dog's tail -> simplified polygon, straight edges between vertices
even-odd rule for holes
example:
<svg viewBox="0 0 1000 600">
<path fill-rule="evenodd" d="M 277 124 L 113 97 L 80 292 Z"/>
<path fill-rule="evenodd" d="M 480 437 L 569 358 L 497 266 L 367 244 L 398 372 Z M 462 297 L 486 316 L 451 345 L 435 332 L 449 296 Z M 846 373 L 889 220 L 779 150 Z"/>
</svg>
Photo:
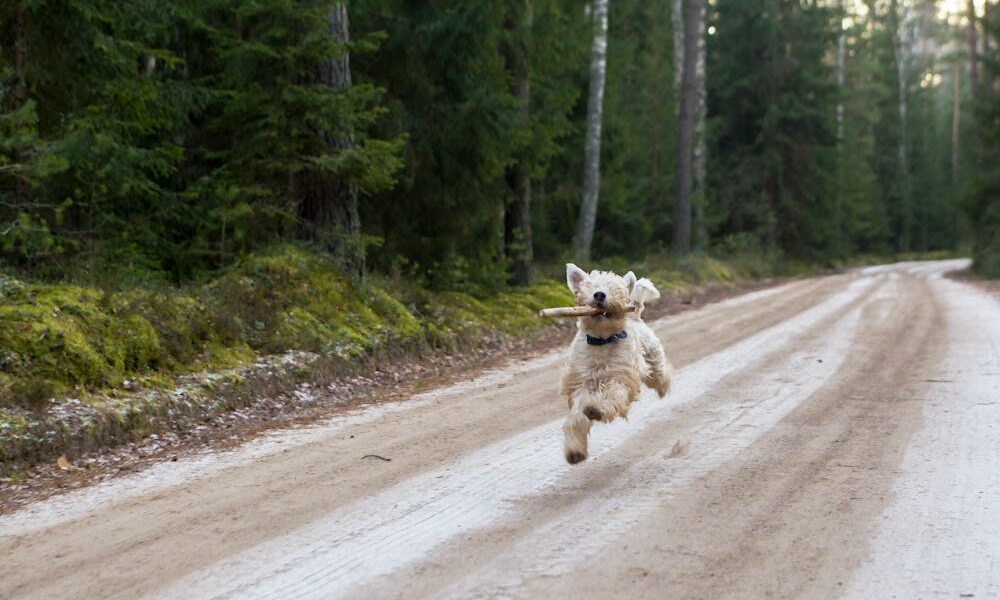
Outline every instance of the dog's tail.
<svg viewBox="0 0 1000 600">
<path fill-rule="evenodd" d="M 646 302 L 649 302 L 660 298 L 660 293 L 648 278 L 642 278 L 637 280 L 633 287 L 631 295 L 631 299 L 636 307 L 635 317 L 640 318 Z"/>
</svg>

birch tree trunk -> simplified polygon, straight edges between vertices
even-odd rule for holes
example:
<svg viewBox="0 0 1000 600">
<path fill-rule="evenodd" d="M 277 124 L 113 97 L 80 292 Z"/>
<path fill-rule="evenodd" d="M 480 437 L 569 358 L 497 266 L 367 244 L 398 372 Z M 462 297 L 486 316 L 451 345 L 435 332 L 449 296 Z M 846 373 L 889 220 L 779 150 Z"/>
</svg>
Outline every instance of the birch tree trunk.
<svg viewBox="0 0 1000 600">
<path fill-rule="evenodd" d="M 317 173 L 307 181 L 302 190 L 301 216 L 306 223 L 308 237 L 332 249 L 349 271 L 357 275 L 364 274 L 364 252 L 360 240 L 360 223 L 357 188 L 351 183 L 334 179 L 327 173 Z M 345 49 L 340 55 L 324 60 L 317 69 L 317 84 L 340 89 L 347 89 L 352 85 L 349 54 Z M 327 16 L 328 32 L 334 42 L 339 45 L 350 42 L 347 7 L 344 2 L 333 5 Z M 335 136 L 327 132 L 321 132 L 329 150 L 334 153 L 342 152 L 354 147 L 353 136 Z"/>
<path fill-rule="evenodd" d="M 837 167 L 837 177 L 835 201 L 835 250 L 838 255 L 843 255 L 843 167 L 844 123 L 844 97 L 846 46 L 846 32 L 843 25 L 846 14 L 846 5 L 845 0 L 838 0 L 838 9 L 839 21 L 836 60 L 837 99 L 836 110 Z"/>
<path fill-rule="evenodd" d="M 953 77 L 952 100 L 951 147 L 951 181 L 953 186 L 957 186 L 959 181 L 959 153 L 960 131 L 960 111 L 961 107 L 960 102 L 960 81 L 961 69 L 956 61 L 954 68 Z"/>
<path fill-rule="evenodd" d="M 592 46 L 587 123 L 585 148 L 584 181 L 584 193 L 578 223 L 574 256 L 578 262 L 589 262 L 596 219 L 600 179 L 600 153 L 603 101 L 605 84 L 608 17 L 608 0 L 593 0 L 592 13 L 594 34 Z"/>
<path fill-rule="evenodd" d="M 688 0 L 684 23 L 684 54 L 678 123 L 678 137 L 673 249 L 676 254 L 688 254 L 691 248 L 691 203 L 693 171 L 695 120 L 697 108 L 697 39 L 704 8 L 703 0 Z"/>
<path fill-rule="evenodd" d="M 970 90 L 974 99 L 978 94 L 979 88 L 977 29 L 976 23 L 977 21 L 975 6 L 973 0 L 967 0 L 967 37 L 970 56 Z"/>
<path fill-rule="evenodd" d="M 990 12 L 991 6 L 988 0 L 984 4 L 984 10 L 982 18 L 983 28 L 981 39 L 981 53 L 985 61 L 989 59 L 991 50 L 990 45 L 990 34 L 989 30 L 990 16 Z M 989 90 L 991 87 L 989 79 L 991 77 L 987 74 L 984 89 Z"/>
<path fill-rule="evenodd" d="M 694 246 L 696 250 L 702 250 L 707 236 L 704 214 L 706 166 L 706 145 L 705 134 L 707 93 L 706 84 L 706 37 L 707 7 L 703 5 L 697 29 L 696 89 L 697 99 L 695 118 L 694 135 L 695 139 L 693 161 L 693 190 Z"/>
<path fill-rule="evenodd" d="M 928 50 L 926 23 L 924 19 L 918 18 L 915 23 L 913 33 L 912 47 L 920 49 L 921 70 L 919 74 L 921 78 L 928 74 L 932 77 L 936 76 L 935 70 L 930 67 L 930 58 Z M 928 193 L 920 194 L 920 251 L 927 252 L 929 244 L 929 218 Z M 921 103 L 921 112 L 924 119 L 933 114 L 934 104 L 930 93 L 918 94 L 918 99 Z M 928 144 L 924 136 L 922 144 Z"/>
<path fill-rule="evenodd" d="M 908 115 L 907 92 L 907 72 L 909 41 L 907 20 L 908 12 L 906 2 L 902 0 L 898 9 L 895 0 L 892 4 L 893 13 L 897 21 L 896 61 L 898 86 L 898 115 L 900 128 L 898 146 L 898 167 L 900 175 L 900 190 L 901 196 L 899 249 L 903 251 L 909 250 L 910 242 L 910 224 L 912 213 L 910 202 L 910 190 L 908 164 L 907 123 Z"/>
</svg>

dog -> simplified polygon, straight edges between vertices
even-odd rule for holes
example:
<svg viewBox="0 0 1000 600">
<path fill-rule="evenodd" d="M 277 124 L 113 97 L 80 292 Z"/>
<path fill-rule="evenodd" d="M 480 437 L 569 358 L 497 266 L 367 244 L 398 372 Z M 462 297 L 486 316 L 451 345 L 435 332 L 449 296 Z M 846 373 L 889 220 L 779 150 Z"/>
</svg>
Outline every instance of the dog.
<svg viewBox="0 0 1000 600">
<path fill-rule="evenodd" d="M 659 298 L 660 294 L 651 281 L 645 278 L 639 279 L 630 271 L 623 276 L 610 272 L 594 270 L 589 274 L 570 262 L 566 267 L 567 285 L 574 294 L 577 305 L 602 309 L 602 314 L 578 318 L 578 331 L 571 344 L 567 368 L 562 380 L 561 392 L 569 405 L 569 414 L 563 426 L 565 459 L 572 465 L 587 459 L 589 430 L 594 421 L 610 422 L 620 417 L 627 419 L 630 404 L 638 398 L 642 385 L 652 388 L 662 398 L 669 393 L 673 369 L 658 338 L 640 317 L 645 303 Z"/>
</svg>

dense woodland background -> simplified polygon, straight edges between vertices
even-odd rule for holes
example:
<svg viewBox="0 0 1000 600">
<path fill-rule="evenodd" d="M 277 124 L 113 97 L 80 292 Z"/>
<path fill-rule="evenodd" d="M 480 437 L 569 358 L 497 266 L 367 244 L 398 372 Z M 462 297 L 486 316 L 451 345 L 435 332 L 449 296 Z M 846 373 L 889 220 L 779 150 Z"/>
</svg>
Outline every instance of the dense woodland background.
<svg viewBox="0 0 1000 600">
<path fill-rule="evenodd" d="M 861 254 L 971 248 L 980 272 L 1000 276 L 1000 9 L 995 2 L 912 0 L 500 0 L 494 1 L 160 0 L 4 0 L 0 7 L 0 269 L 39 279 L 116 277 L 184 284 L 279 244 L 297 243 L 334 256 L 347 272 L 395 274 L 435 289 L 483 290 L 531 281 L 534 266 L 570 258 L 639 260 L 656 253 L 749 253 L 827 263 Z"/>
</svg>

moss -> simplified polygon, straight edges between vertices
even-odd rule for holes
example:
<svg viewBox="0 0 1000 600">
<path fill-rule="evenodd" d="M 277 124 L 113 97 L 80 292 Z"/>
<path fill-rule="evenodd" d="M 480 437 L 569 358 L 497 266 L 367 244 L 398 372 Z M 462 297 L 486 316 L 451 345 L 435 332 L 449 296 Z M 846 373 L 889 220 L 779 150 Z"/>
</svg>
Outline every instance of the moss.
<svg viewBox="0 0 1000 600">
<path fill-rule="evenodd" d="M 185 366 L 201 355 L 207 340 L 212 338 L 210 321 L 198 314 L 208 314 L 198 301 L 175 294 L 161 294 L 135 290 L 121 294 L 109 294 L 79 285 L 25 285 L 6 294 L 0 310 L 0 371 L 11 381 L 0 387 L 0 401 L 36 405 L 47 396 L 67 393 L 77 387 L 106 387 L 118 384 L 127 376 L 157 371 L 171 371 Z"/>
<path fill-rule="evenodd" d="M 228 345 L 217 342 L 212 342 L 207 345 L 199 358 L 188 365 L 186 370 L 190 372 L 208 372 L 231 368 L 251 362 L 258 355 L 246 343 L 240 343 L 233 345 Z"/>
<path fill-rule="evenodd" d="M 121 333 L 125 341 L 124 348 L 124 361 L 123 370 L 127 372 L 143 371 L 155 367 L 163 355 L 160 340 L 160 336 L 156 329 L 144 317 L 137 315 L 128 315 L 122 320 Z"/>
<path fill-rule="evenodd" d="M 109 332 L 110 320 L 97 308 L 102 294 L 95 290 L 72 286 L 27 286 L 23 291 L 0 306 L 0 347 L 4 348 L 8 358 L 3 369 L 8 375 L 51 382 L 57 391 L 64 391 L 74 385 L 103 383 L 111 380 L 115 372 L 115 357 L 118 350 L 118 340 Z"/>
<path fill-rule="evenodd" d="M 205 288 L 206 301 L 213 307 L 219 322 L 229 322 L 236 338 L 247 340 L 250 346 L 262 352 L 271 353 L 297 348 L 353 359 L 393 343 L 416 343 L 423 339 L 423 330 L 417 318 L 398 301 L 380 288 L 350 281 L 328 261 L 294 247 L 281 247 L 268 255 L 251 257 Z"/>
<path fill-rule="evenodd" d="M 161 351 L 157 358 L 163 366 L 173 368 L 190 363 L 201 356 L 207 345 L 218 340 L 221 335 L 208 308 L 198 299 L 172 290 L 158 291 L 135 289 L 116 295 L 112 300 L 110 308 L 115 314 L 140 317 L 148 323 L 157 334 Z"/>
</svg>

